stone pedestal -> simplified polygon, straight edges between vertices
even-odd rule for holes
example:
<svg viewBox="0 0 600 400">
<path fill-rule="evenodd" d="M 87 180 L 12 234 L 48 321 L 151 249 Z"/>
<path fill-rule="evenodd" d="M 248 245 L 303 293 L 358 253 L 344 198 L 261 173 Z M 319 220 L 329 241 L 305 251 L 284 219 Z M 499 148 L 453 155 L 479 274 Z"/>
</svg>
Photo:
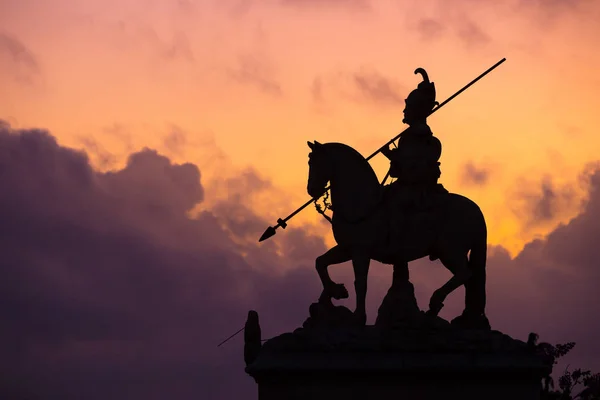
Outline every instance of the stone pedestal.
<svg viewBox="0 0 600 400">
<path fill-rule="evenodd" d="M 350 354 L 313 354 L 280 355 L 279 361 L 276 357 L 260 359 L 246 370 L 258 383 L 259 400 L 294 400 L 375 399 L 380 400 L 415 399 L 514 400 L 528 400 L 539 399 L 541 378 L 545 371 L 537 362 L 526 357 L 518 358 L 514 357 L 437 354 L 391 354 L 386 357 L 379 354 L 356 353 Z"/>
<path fill-rule="evenodd" d="M 527 344 L 496 331 L 468 331 L 457 329 L 442 319 L 421 314 L 421 318 L 414 321 L 413 325 L 397 329 L 374 327 L 328 326 L 316 324 L 314 320 L 292 333 L 283 334 L 268 341 L 263 345 L 255 359 L 248 364 L 246 371 L 258 384 L 259 400 L 305 400 L 396 399 L 529 400 L 539 399 L 542 377 L 550 373 L 552 362 L 540 355 Z M 341 314 L 347 314 L 339 308 Z"/>
</svg>

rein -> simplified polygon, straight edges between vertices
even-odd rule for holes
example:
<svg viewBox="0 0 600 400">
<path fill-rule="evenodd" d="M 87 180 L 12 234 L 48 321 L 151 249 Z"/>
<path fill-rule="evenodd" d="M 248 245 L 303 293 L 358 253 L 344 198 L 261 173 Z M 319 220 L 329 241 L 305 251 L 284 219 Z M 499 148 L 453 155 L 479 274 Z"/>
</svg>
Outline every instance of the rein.
<svg viewBox="0 0 600 400">
<path fill-rule="evenodd" d="M 332 218 L 325 214 L 328 209 L 333 211 L 333 205 L 328 202 L 329 198 L 329 194 L 330 190 L 326 190 L 323 196 L 323 208 L 318 202 L 318 198 L 314 198 L 314 203 L 316 211 L 320 214 L 332 225 Z M 355 220 L 349 220 L 342 217 L 343 221 L 349 224 L 355 224 L 360 223 L 370 217 L 378 210 L 380 206 L 383 202 L 384 197 L 382 192 L 379 200 L 375 202 L 375 203 L 366 214 L 359 218 Z M 397 147 L 393 141 L 394 147 Z"/>
<path fill-rule="evenodd" d="M 314 201 L 315 207 L 318 213 L 322 215 L 331 225 L 332 223 L 332 219 L 327 215 L 325 213 L 328 209 L 332 209 L 332 204 L 327 202 L 329 198 L 329 191 L 326 191 L 323 199 L 324 207 L 320 207 L 322 206 L 317 202 L 319 198 L 315 198 Z"/>
<path fill-rule="evenodd" d="M 323 199 L 324 207 L 317 203 L 318 199 L 314 200 L 315 207 L 318 213 L 322 215 L 331 225 L 333 219 L 324 213 L 329 209 L 333 211 L 332 204 L 327 202 L 329 197 L 328 192 L 326 192 Z M 380 199 L 374 204 L 366 214 L 359 218 L 355 220 L 349 220 L 342 217 L 343 221 L 350 224 L 356 224 L 362 222 L 373 215 L 379 208 L 383 201 L 383 193 Z"/>
</svg>

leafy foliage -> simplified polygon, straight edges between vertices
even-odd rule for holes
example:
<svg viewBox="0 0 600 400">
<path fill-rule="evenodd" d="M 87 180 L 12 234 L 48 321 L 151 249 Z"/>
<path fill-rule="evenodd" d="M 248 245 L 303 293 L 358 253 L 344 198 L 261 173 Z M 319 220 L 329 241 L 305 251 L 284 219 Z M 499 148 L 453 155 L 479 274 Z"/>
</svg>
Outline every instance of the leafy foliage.
<svg viewBox="0 0 600 400">
<path fill-rule="evenodd" d="M 568 365 L 563 375 L 559 377 L 558 382 L 559 389 L 555 390 L 554 381 L 550 375 L 543 378 L 541 400 L 600 400 L 600 373 L 593 374 L 590 370 L 577 369 L 570 371 Z M 558 364 L 558 359 L 569 353 L 575 346 L 574 342 L 552 345 L 548 343 L 537 343 L 539 336 L 534 333 L 530 333 L 528 344 L 535 347 L 537 352 L 548 357 L 552 360 L 554 365 Z"/>
</svg>

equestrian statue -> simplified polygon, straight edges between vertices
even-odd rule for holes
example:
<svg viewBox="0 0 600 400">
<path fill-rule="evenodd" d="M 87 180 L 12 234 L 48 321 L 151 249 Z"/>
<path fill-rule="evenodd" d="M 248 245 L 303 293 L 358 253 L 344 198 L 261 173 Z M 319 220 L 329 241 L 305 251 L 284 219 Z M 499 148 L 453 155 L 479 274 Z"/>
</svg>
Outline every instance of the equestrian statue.
<svg viewBox="0 0 600 400">
<path fill-rule="evenodd" d="M 472 329 L 489 329 L 489 323 L 485 315 L 486 295 L 486 266 L 487 232 L 485 219 L 478 205 L 464 196 L 448 192 L 438 181 L 441 173 L 439 160 L 442 152 L 441 142 L 433 134 L 427 123 L 427 118 L 437 105 L 435 86 L 424 69 L 419 68 L 414 72 L 422 75 L 423 81 L 406 97 L 403 122 L 409 126 L 400 136 L 397 148 L 383 148 L 382 152 L 390 161 L 390 176 L 396 179 L 392 184 L 382 186 L 367 159 L 350 146 L 338 143 L 307 142 L 310 148 L 307 193 L 314 199 L 320 198 L 330 183 L 331 219 L 333 234 L 337 245 L 316 259 L 316 268 L 323 286 L 319 302 L 327 305 L 333 299 L 348 298 L 348 292 L 343 284 L 336 283 L 329 277 L 328 266 L 352 260 L 355 277 L 356 305 L 354 315 L 358 325 L 366 324 L 366 309 L 367 277 L 371 260 L 393 265 L 393 287 L 409 280 L 408 262 L 429 256 L 430 260 L 440 260 L 453 276 L 431 296 L 428 314 L 437 316 L 447 296 L 459 287 L 465 285 L 465 306 L 463 314 L 453 320 L 453 324 Z"/>
</svg>

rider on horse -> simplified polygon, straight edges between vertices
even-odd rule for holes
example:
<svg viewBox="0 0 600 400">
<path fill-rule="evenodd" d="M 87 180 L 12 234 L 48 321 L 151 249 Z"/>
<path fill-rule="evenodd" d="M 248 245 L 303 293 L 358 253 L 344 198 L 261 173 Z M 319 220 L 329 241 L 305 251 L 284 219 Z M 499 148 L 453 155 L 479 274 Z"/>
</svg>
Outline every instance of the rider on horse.
<svg viewBox="0 0 600 400">
<path fill-rule="evenodd" d="M 441 174 L 439 159 L 441 155 L 442 147 L 441 142 L 434 136 L 426 121 L 433 108 L 439 104 L 435 101 L 436 93 L 434 83 L 429 81 L 428 75 L 424 69 L 419 68 L 414 72 L 422 74 L 424 80 L 409 95 L 405 101 L 404 117 L 403 122 L 409 125 L 408 129 L 402 133 L 396 149 L 385 148 L 382 152 L 391 162 L 390 171 L 390 176 L 398 179 L 387 187 L 387 191 L 394 193 L 395 203 L 400 202 L 404 208 L 419 210 L 426 210 L 431 208 L 435 203 L 438 194 L 448 193 L 438 181 Z"/>
<path fill-rule="evenodd" d="M 390 218 L 390 235 L 389 242 L 393 247 L 399 243 L 408 242 L 416 236 L 429 235 L 435 232 L 435 225 L 439 217 L 435 212 L 448 196 L 448 192 L 438 181 L 441 174 L 439 160 L 442 149 L 441 142 L 434 136 L 426 121 L 434 107 L 439 104 L 435 101 L 436 93 L 434 83 L 430 82 L 425 69 L 419 68 L 414 72 L 423 75 L 423 81 L 411 92 L 406 100 L 403 122 L 409 125 L 408 129 L 402 133 L 396 149 L 385 148 L 381 151 L 390 161 L 390 176 L 398 179 L 384 188 Z M 462 315 L 453 320 L 453 324 L 474 327 L 490 327 L 484 312 L 485 306 L 485 272 L 479 272 L 465 285 L 470 287 L 467 294 L 466 307 Z M 409 282 L 408 263 L 396 263 L 394 267 L 393 281 L 391 291 Z M 430 253 L 430 259 L 435 260 L 438 256 Z"/>
<path fill-rule="evenodd" d="M 439 104 L 435 101 L 436 93 L 434 83 L 429 81 L 428 75 L 424 69 L 419 68 L 414 72 L 423 75 L 423 81 L 410 93 L 405 102 L 404 117 L 403 122 L 410 126 L 401 135 L 396 149 L 385 148 L 381 151 L 390 161 L 390 176 L 398 180 L 385 187 L 386 202 L 390 216 L 390 244 L 395 247 L 397 243 L 406 243 L 403 239 L 415 228 L 424 233 L 431 230 L 435 217 L 430 211 L 434 210 L 436 205 L 440 203 L 448 192 L 438 181 L 441 174 L 439 159 L 441 155 L 442 147 L 441 142 L 434 136 L 426 121 L 434 107 Z M 399 274 L 406 275 L 403 279 L 409 279 L 403 267 L 398 266 Z M 410 222 L 410 217 L 421 216 L 420 222 L 414 221 Z"/>
</svg>

